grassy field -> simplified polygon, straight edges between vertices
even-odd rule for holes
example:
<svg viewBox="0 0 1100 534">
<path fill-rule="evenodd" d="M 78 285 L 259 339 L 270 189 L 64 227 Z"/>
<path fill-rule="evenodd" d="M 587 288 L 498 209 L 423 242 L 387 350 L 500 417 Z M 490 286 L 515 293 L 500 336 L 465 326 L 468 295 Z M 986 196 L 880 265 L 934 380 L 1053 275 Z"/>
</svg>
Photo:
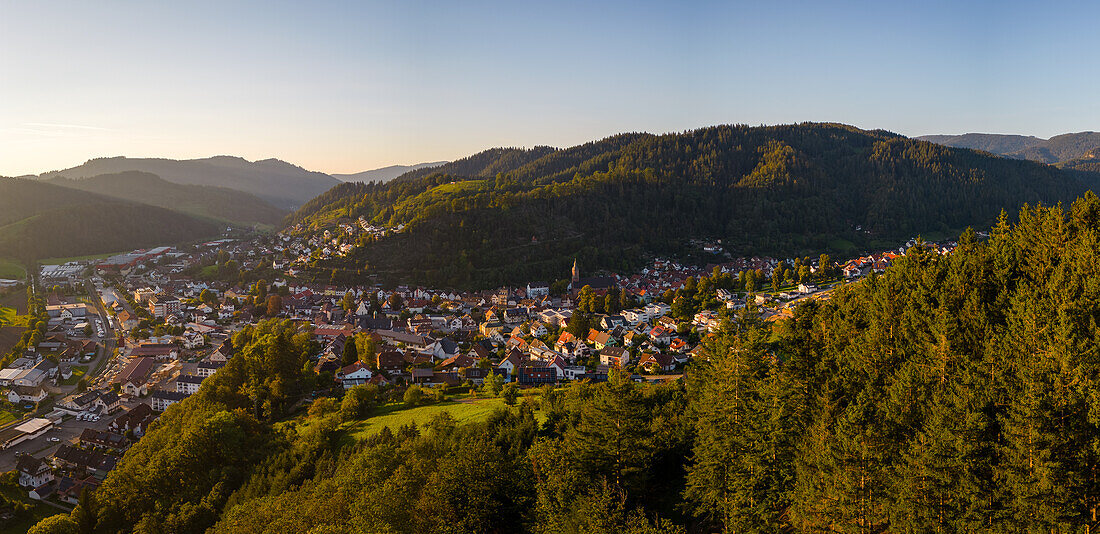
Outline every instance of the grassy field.
<svg viewBox="0 0 1100 534">
<path fill-rule="evenodd" d="M 440 185 L 413 197 L 404 200 L 394 207 L 395 211 L 405 208 L 422 205 L 439 200 L 450 194 L 467 191 L 475 191 L 484 187 L 488 184 L 488 180 L 480 179 L 482 180 L 471 180 L 459 181 Z"/>
<path fill-rule="evenodd" d="M 13 291 L 0 296 L 0 327 L 20 324 L 19 316 L 21 312 L 26 314 L 26 294 L 21 291 Z"/>
<path fill-rule="evenodd" d="M 17 416 L 5 409 L 0 409 L 0 426 L 5 425 L 17 419 Z"/>
<path fill-rule="evenodd" d="M 0 297 L 0 307 L 6 307 L 14 309 L 17 314 L 22 315 L 27 313 L 27 296 L 25 290 L 13 290 Z"/>
<path fill-rule="evenodd" d="M 25 328 L 21 326 L 4 326 L 0 328 L 0 355 L 6 355 L 20 340 Z"/>
<path fill-rule="evenodd" d="M 828 245 L 829 249 L 840 252 L 849 253 L 857 249 L 856 248 L 855 244 L 847 240 L 839 238 L 829 241 Z"/>
<path fill-rule="evenodd" d="M 6 279 L 19 280 L 25 278 L 25 271 L 22 265 L 7 259 L 0 259 L 0 279 Z"/>
<path fill-rule="evenodd" d="M 394 430 L 413 421 L 418 425 L 423 425 L 441 412 L 449 412 L 459 424 L 485 420 L 495 409 L 508 407 L 501 398 L 490 398 L 461 402 L 450 400 L 438 404 L 406 409 L 403 404 L 393 404 L 379 408 L 379 414 L 362 421 L 358 421 L 348 424 L 346 428 L 349 436 L 356 440 L 360 440 L 376 433 L 387 426 Z"/>
</svg>

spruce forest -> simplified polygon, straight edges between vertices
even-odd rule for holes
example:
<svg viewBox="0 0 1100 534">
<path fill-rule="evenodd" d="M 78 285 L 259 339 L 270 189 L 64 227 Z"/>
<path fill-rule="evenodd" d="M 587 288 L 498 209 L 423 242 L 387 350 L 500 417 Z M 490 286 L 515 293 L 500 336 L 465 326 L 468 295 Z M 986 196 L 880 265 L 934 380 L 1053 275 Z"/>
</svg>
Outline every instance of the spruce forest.
<svg viewBox="0 0 1100 534">
<path fill-rule="evenodd" d="M 1013 222 L 1003 213 L 985 241 L 966 230 L 953 254 L 941 255 L 915 245 L 888 270 L 834 292 L 831 299 L 800 305 L 791 319 L 764 323 L 748 307 L 705 342 L 705 352 L 676 384 L 642 386 L 614 373 L 606 383 L 548 387 L 480 423 L 460 424 L 446 416 L 357 438 L 346 431 L 348 422 L 370 418 L 386 392 L 364 387 L 338 401 L 315 402 L 306 413 L 292 415 L 291 408 L 317 381 L 306 360 L 316 349 L 309 334 L 290 321 L 264 321 L 237 334 L 238 355 L 188 399 L 170 408 L 109 475 L 101 489 L 81 502 L 73 514 L 48 520 L 84 532 L 406 532 L 591 533 L 762 532 L 1088 532 L 1096 527 L 1100 493 L 1100 352 L 1100 198 L 1090 192 L 1070 205 L 1024 206 Z"/>
<path fill-rule="evenodd" d="M 343 183 L 316 198 L 287 218 L 286 225 L 307 232 L 361 220 L 380 226 L 405 227 L 401 233 L 379 240 L 363 236 L 350 256 L 316 262 L 309 271 L 316 281 L 351 282 L 370 274 L 382 282 L 479 289 L 563 276 L 575 257 L 591 271 L 631 272 L 653 255 L 680 257 L 702 265 L 713 261 L 689 242 L 693 239 L 719 240 L 735 256 L 768 255 L 794 257 L 891 247 L 922 232 L 956 236 L 965 227 L 989 228 L 1003 208 L 1013 212 L 1025 203 L 1070 201 L 1084 192 L 1091 173 L 1073 173 L 1042 164 L 914 140 L 885 131 L 865 131 L 846 125 L 806 123 L 767 127 L 719 126 L 668 135 L 624 134 L 570 148 L 492 149 L 440 167 L 413 171 L 385 184 Z"/>
</svg>

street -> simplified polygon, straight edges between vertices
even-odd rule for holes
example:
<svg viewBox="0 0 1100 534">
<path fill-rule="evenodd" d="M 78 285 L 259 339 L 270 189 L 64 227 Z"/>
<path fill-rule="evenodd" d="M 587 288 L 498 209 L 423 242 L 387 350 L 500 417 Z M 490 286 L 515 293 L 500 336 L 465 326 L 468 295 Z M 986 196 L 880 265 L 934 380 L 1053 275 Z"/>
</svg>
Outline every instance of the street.
<svg viewBox="0 0 1100 534">
<path fill-rule="evenodd" d="M 68 416 L 55 427 L 41 436 L 0 452 L 0 472 L 5 472 L 15 468 L 18 453 L 28 453 L 40 457 L 52 455 L 61 444 L 74 442 L 85 428 L 104 430 L 112 419 L 123 411 L 119 411 L 112 415 L 101 417 L 99 421 L 84 421 Z M 101 297 L 91 279 L 85 279 L 85 284 L 91 301 L 95 304 L 106 332 L 101 344 L 101 349 L 97 356 L 87 363 L 88 373 L 85 377 L 89 388 L 106 387 L 110 378 L 119 367 L 113 359 L 117 333 L 103 304 Z M 47 386 L 48 391 L 58 400 L 76 391 L 77 385 Z M 124 408 L 132 407 L 141 401 L 122 402 Z M 57 437 L 57 442 L 49 440 Z M 44 416 L 45 412 L 37 415 Z"/>
</svg>

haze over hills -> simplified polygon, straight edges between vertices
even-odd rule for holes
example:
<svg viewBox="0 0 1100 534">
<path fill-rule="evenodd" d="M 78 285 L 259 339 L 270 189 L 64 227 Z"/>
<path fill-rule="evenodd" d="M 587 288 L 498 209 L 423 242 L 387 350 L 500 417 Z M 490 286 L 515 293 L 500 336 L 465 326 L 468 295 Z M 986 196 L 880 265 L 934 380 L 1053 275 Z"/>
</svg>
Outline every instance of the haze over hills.
<svg viewBox="0 0 1100 534">
<path fill-rule="evenodd" d="M 958 148 L 966 148 L 985 151 L 995 154 L 1005 155 L 1032 147 L 1042 143 L 1046 140 L 1037 137 L 1019 135 L 1001 134 L 968 133 L 959 135 L 929 135 L 916 137 L 916 139 Z"/>
<path fill-rule="evenodd" d="M 1081 173 L 1081 178 L 1088 183 L 1093 183 L 1100 184 L 1100 147 L 1085 152 L 1082 156 L 1077 158 L 1057 164 L 1058 167 L 1068 171 L 1072 171 Z"/>
<path fill-rule="evenodd" d="M 1046 165 L 996 157 L 915 140 L 885 131 L 865 131 L 842 124 L 804 124 L 765 127 L 721 126 L 668 135 L 624 134 L 569 148 L 491 149 L 437 168 L 413 171 L 386 184 L 342 184 L 301 207 L 286 223 L 315 229 L 360 216 L 376 224 L 407 227 L 403 233 L 358 247 L 353 255 L 318 265 L 318 273 L 354 276 L 367 271 L 390 280 L 485 287 L 514 281 L 561 277 L 576 256 L 588 270 L 628 270 L 649 254 L 691 254 L 690 239 L 720 239 L 727 250 L 739 255 L 762 253 L 788 256 L 826 251 L 850 252 L 875 243 L 890 243 L 924 232 L 953 232 L 970 224 L 987 228 L 1004 208 L 1012 212 L 1023 203 L 1068 201 L 1086 189 L 1076 176 Z"/>
<path fill-rule="evenodd" d="M 154 174 L 169 182 L 180 184 L 223 187 L 252 194 L 280 208 L 292 209 L 341 182 L 327 174 L 310 171 L 277 159 L 269 159 L 252 162 L 234 156 L 216 156 L 210 158 L 183 160 L 117 157 L 92 159 L 81 165 L 68 169 L 43 173 L 38 177 L 45 179 L 64 177 L 72 179 L 82 179 L 107 174 L 115 174 L 130 171 L 139 171 Z"/>
<path fill-rule="evenodd" d="M 26 261 L 44 258 L 95 254 L 189 241 L 217 235 L 220 225 L 179 212 L 59 186 L 51 183 L 17 178 L 0 178 L 0 256 Z"/>
<path fill-rule="evenodd" d="M 1082 157 L 1089 151 L 1100 147 L 1100 133 L 1089 131 L 1063 134 L 1046 139 L 1031 136 L 971 133 L 960 135 L 932 135 L 917 137 L 917 139 L 953 147 L 975 149 L 1018 159 L 1025 159 L 1050 164 L 1056 164 L 1070 161 Z"/>
<path fill-rule="evenodd" d="M 251 194 L 223 187 L 188 185 L 169 182 L 153 174 L 135 171 L 103 175 L 82 179 L 53 178 L 46 182 L 64 187 L 97 193 L 107 196 L 165 208 L 205 218 L 247 225 L 255 224 L 276 225 L 285 216 L 286 212 Z"/>
<path fill-rule="evenodd" d="M 375 182 L 385 182 L 391 180 L 408 172 L 426 168 L 438 167 L 450 162 L 444 161 L 421 163 L 413 165 L 394 165 L 377 169 L 351 174 L 332 174 L 333 177 L 344 182 L 362 182 L 366 183 Z"/>
</svg>

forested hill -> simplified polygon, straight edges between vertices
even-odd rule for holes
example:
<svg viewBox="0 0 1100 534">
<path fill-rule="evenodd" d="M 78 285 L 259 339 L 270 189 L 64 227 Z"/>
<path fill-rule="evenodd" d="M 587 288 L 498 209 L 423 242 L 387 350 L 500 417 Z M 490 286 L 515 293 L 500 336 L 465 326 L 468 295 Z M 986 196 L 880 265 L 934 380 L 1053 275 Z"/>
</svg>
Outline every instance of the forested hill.
<svg viewBox="0 0 1100 534">
<path fill-rule="evenodd" d="M 54 257 L 63 257 L 105 253 L 200 239 L 217 235 L 221 226 L 182 213 L 28 179 L 0 178 L 0 256 L 25 261 Z"/>
<path fill-rule="evenodd" d="M 1090 151 L 1100 147 L 1100 133 L 1087 131 L 1063 134 L 1046 139 L 1028 136 L 994 134 L 934 135 L 918 137 L 918 139 L 954 147 L 981 150 L 1018 159 L 1025 159 L 1050 164 L 1064 163 L 1083 157 Z"/>
<path fill-rule="evenodd" d="M 38 177 L 45 179 L 60 177 L 80 179 L 109 174 L 136 171 L 154 174 L 167 181 L 179 184 L 224 187 L 252 194 L 281 208 L 292 209 L 339 183 L 336 179 L 326 174 L 308 171 L 295 165 L 276 159 L 249 161 L 242 158 L 229 156 L 217 156 L 208 158 L 184 160 L 156 158 L 134 158 L 122 157 L 96 158 L 72 168 L 44 173 Z"/>
<path fill-rule="evenodd" d="M 344 182 L 386 182 L 405 174 L 416 170 L 433 167 L 438 167 L 449 162 L 446 161 L 438 161 L 436 162 L 428 162 L 411 165 L 396 165 L 350 174 L 332 174 L 333 177 Z"/>
<path fill-rule="evenodd" d="M 668 135 L 625 134 L 570 148 L 494 149 L 437 168 L 409 173 L 387 184 L 342 184 L 311 201 L 287 219 L 287 224 L 318 228 L 361 216 L 379 225 L 409 225 L 404 233 L 359 247 L 351 257 L 321 264 L 314 272 L 350 278 L 369 272 L 386 279 L 460 286 L 481 286 L 563 276 L 575 256 L 589 269 L 629 269 L 645 254 L 683 254 L 690 238 L 720 239 L 733 254 L 765 253 L 786 256 L 893 244 L 918 233 L 949 231 L 969 225 L 988 227 L 1003 208 L 1013 211 L 1024 202 L 1069 200 L 1085 189 L 1075 177 L 1048 166 L 913 140 L 884 131 L 865 131 L 837 124 L 803 124 L 767 127 L 721 126 Z"/>
<path fill-rule="evenodd" d="M 1032 136 L 1006 134 L 969 133 L 958 135 L 930 135 L 917 137 L 916 139 L 958 148 L 966 148 L 988 152 L 1001 155 L 1006 155 L 1043 144 L 1046 140 Z"/>
<path fill-rule="evenodd" d="M 166 208 L 210 219 L 249 225 L 258 223 L 269 225 L 279 224 L 287 212 L 249 193 L 221 187 L 178 184 L 167 181 L 153 174 L 136 171 L 103 175 L 77 180 L 62 178 L 51 179 L 49 183 L 64 187 L 97 193 L 107 196 Z"/>
<path fill-rule="evenodd" d="M 1100 199 L 1090 193 L 1069 207 L 1025 209 L 1016 225 L 1000 220 L 986 242 L 964 233 L 954 253 L 945 256 L 915 246 L 883 273 L 837 289 L 830 299 L 799 304 L 792 319 L 762 323 L 750 305 L 704 342 L 705 352 L 686 368 L 683 381 L 662 385 L 638 385 L 613 371 L 607 383 L 580 382 L 533 391 L 518 407 L 505 407 L 483 422 L 462 424 L 444 413 L 427 423 L 360 434 L 361 420 L 398 407 L 376 408 L 380 400 L 402 394 L 359 385 L 340 401 L 321 397 L 302 413 L 295 404 L 315 387 L 331 388 L 331 375 L 314 375 L 310 357 L 320 350 L 306 327 L 288 321 L 247 327 L 233 339 L 237 354 L 194 395 L 169 408 L 71 516 L 57 516 L 33 532 L 326 533 L 330 532 L 584 534 L 764 533 L 1091 532 L 1098 526 L 1100 454 L 1096 394 L 1100 387 L 1100 283 Z M 677 298 L 698 301 L 714 294 L 685 290 Z M 705 278 L 693 288 L 715 287 Z"/>
</svg>

